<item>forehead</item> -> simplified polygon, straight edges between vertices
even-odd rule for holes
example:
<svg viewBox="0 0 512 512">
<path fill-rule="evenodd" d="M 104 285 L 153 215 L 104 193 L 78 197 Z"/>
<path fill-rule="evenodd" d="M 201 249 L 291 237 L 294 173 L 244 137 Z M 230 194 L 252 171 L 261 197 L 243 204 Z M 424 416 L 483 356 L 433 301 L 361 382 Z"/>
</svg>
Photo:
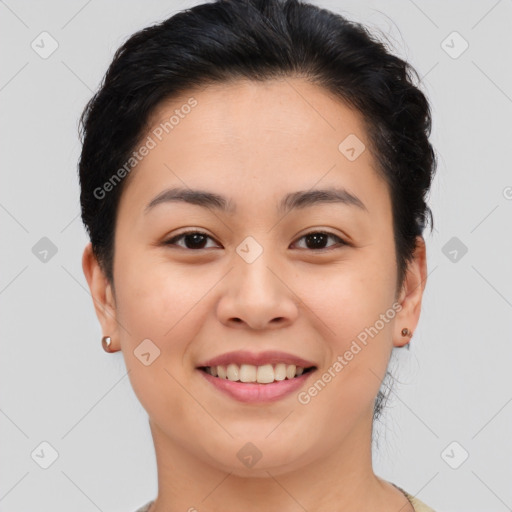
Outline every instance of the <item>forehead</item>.
<svg viewBox="0 0 512 512">
<path fill-rule="evenodd" d="M 163 130 L 162 136 L 173 134 L 176 144 L 190 136 L 193 130 L 196 143 L 228 144 L 234 141 L 253 147 L 265 140 L 272 140 L 288 146 L 300 141 L 303 146 L 308 138 L 313 145 L 321 137 L 326 144 L 337 148 L 341 135 L 353 133 L 364 139 L 366 135 L 361 114 L 320 86 L 299 78 L 282 78 L 258 82 L 242 79 L 225 83 L 217 83 L 194 89 L 177 97 L 162 102 L 154 111 L 149 120 L 150 132 Z M 194 107 L 188 107 L 193 101 Z M 169 121 L 175 126 L 169 127 Z"/>
<path fill-rule="evenodd" d="M 142 142 L 151 140 L 152 148 L 136 167 L 130 179 L 136 187 L 128 186 L 128 193 L 134 193 L 139 197 L 160 191 L 166 186 L 176 185 L 222 192 L 231 196 L 244 195 L 244 202 L 259 201 L 285 191 L 313 188 L 316 184 L 328 186 L 342 185 L 351 190 L 378 187 L 384 190 L 383 184 L 374 169 L 374 162 L 361 114 L 319 86 L 299 78 L 284 78 L 262 82 L 240 80 L 230 83 L 221 83 L 193 89 L 163 102 L 152 113 Z M 369 190 L 359 195 L 369 195 Z"/>
</svg>

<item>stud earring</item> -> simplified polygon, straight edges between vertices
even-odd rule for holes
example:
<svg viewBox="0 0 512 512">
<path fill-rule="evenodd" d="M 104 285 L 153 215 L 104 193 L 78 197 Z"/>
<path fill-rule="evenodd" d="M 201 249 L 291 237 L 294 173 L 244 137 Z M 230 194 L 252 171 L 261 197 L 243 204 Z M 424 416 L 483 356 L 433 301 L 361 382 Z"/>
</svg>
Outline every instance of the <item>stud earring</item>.
<svg viewBox="0 0 512 512">
<path fill-rule="evenodd" d="M 407 328 L 403 328 L 401 332 L 401 335 L 404 337 L 412 337 L 412 332 Z M 410 340 L 406 345 L 407 350 L 410 350 Z"/>
<path fill-rule="evenodd" d="M 102 337 L 102 344 L 104 351 L 110 353 L 112 352 L 112 348 L 111 346 L 112 342 L 111 337 L 107 336 L 103 336 L 105 337 Z"/>
</svg>

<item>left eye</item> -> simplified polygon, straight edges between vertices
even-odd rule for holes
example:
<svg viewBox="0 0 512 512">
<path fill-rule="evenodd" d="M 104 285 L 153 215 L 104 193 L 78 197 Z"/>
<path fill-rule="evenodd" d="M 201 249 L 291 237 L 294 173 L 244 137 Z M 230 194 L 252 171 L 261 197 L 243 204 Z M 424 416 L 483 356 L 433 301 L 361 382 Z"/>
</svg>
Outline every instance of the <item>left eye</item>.
<svg viewBox="0 0 512 512">
<path fill-rule="evenodd" d="M 304 235 L 297 240 L 305 239 L 307 248 L 308 249 L 316 250 L 329 249 L 333 248 L 333 246 L 327 247 L 323 247 L 324 244 L 329 238 L 337 240 L 339 245 L 346 245 L 343 239 L 331 233 L 320 231 L 322 232 L 311 232 Z"/>
<path fill-rule="evenodd" d="M 166 241 L 164 245 L 177 245 L 183 248 L 183 245 L 175 243 L 182 240 L 184 241 L 185 249 L 206 249 L 205 244 L 208 239 L 212 240 L 214 239 L 207 234 L 199 231 L 191 231 L 180 234 Z M 328 247 L 323 247 L 329 238 L 336 240 L 339 246 L 347 245 L 343 239 L 331 233 L 320 231 L 318 232 L 311 232 L 304 235 L 297 240 L 299 241 L 304 239 L 306 244 L 306 249 L 315 250 L 329 249 L 333 247 L 332 245 Z"/>
</svg>

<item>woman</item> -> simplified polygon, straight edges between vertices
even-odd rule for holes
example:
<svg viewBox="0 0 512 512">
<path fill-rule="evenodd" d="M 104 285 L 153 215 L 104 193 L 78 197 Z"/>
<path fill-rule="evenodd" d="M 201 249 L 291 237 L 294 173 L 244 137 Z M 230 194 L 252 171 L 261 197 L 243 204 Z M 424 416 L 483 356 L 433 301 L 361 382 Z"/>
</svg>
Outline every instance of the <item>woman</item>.
<svg viewBox="0 0 512 512">
<path fill-rule="evenodd" d="M 428 99 L 413 83 L 410 65 L 387 51 L 365 28 L 329 11 L 294 0 L 223 0 L 196 6 L 135 34 L 118 50 L 98 93 L 89 102 L 81 118 L 83 146 L 79 165 L 82 217 L 91 239 L 83 254 L 83 266 L 103 333 L 103 348 L 108 352 L 122 351 L 135 394 L 147 412 L 157 459 L 159 495 L 138 511 L 208 510 L 213 511 L 426 511 L 433 510 L 396 485 L 375 475 L 372 468 L 372 428 L 387 396 L 380 390 L 393 348 L 407 346 L 418 322 L 427 272 L 423 230 L 431 213 L 426 201 L 437 161 L 429 140 L 431 121 Z"/>
</svg>

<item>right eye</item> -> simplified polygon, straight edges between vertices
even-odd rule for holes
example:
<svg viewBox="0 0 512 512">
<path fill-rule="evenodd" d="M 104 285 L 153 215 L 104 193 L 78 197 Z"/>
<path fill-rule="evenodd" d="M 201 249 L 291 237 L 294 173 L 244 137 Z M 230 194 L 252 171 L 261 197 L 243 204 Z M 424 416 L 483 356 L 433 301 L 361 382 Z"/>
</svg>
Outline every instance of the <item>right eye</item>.
<svg viewBox="0 0 512 512">
<path fill-rule="evenodd" d="M 214 239 L 204 232 L 196 231 L 189 231 L 180 234 L 169 239 L 163 242 L 165 246 L 166 245 L 176 245 L 185 249 L 198 250 L 205 249 L 204 245 L 208 238 L 212 240 Z M 177 241 L 181 241 L 183 238 L 185 246 L 176 243 Z"/>
</svg>

